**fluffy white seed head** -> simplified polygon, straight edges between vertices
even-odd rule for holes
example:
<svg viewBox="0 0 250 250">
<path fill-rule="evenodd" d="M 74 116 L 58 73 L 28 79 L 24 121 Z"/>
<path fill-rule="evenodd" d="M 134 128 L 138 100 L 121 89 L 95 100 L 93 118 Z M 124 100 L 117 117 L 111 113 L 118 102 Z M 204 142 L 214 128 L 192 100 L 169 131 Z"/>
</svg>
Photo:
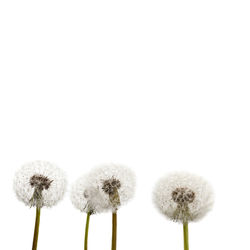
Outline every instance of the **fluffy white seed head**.
<svg viewBox="0 0 250 250">
<path fill-rule="evenodd" d="M 213 205 L 214 198 L 212 189 L 210 185 L 202 178 L 198 176 L 183 172 L 175 172 L 177 173 L 172 173 L 160 179 L 157 183 L 154 190 L 153 195 L 153 200 L 156 206 L 160 212 L 167 216 L 171 220 L 183 223 L 191 221 L 196 221 L 204 217 L 208 211 L 210 211 Z"/>
<path fill-rule="evenodd" d="M 98 188 L 95 184 L 94 180 L 92 179 L 90 175 L 85 175 L 81 177 L 72 185 L 70 197 L 72 202 L 75 207 L 81 211 L 86 213 L 90 212 L 91 214 L 96 213 L 100 213 L 108 209 L 109 204 L 103 197 Z"/>
<path fill-rule="evenodd" d="M 49 162 L 45 161 L 35 161 L 29 163 L 22 166 L 20 170 L 16 172 L 14 179 L 13 187 L 18 199 L 23 202 L 28 206 L 51 207 L 57 204 L 63 197 L 65 193 L 67 184 L 66 177 L 63 171 L 53 164 Z"/>
<path fill-rule="evenodd" d="M 104 199 L 109 205 L 109 210 L 115 211 L 120 206 L 126 203 L 133 197 L 135 190 L 135 183 L 136 185 L 135 176 L 133 171 L 126 167 L 121 165 L 113 164 L 108 164 L 97 167 L 91 171 L 90 175 L 91 175 L 94 181 L 94 185 L 98 188 Z"/>
</svg>

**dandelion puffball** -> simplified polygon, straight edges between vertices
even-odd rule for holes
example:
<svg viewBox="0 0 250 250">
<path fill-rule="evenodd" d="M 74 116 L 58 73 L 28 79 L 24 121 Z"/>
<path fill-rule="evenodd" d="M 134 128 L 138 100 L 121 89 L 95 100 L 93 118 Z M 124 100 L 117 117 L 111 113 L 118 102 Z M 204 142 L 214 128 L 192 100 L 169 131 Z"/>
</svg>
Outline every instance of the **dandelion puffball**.
<svg viewBox="0 0 250 250">
<path fill-rule="evenodd" d="M 107 209 L 109 205 L 105 199 L 104 199 L 99 190 L 89 175 L 85 175 L 81 177 L 72 185 L 70 197 L 73 205 L 78 209 L 83 212 L 94 214 L 92 213 L 100 213 Z"/>
<path fill-rule="evenodd" d="M 51 207 L 57 204 L 63 197 L 65 193 L 67 183 L 66 178 L 64 172 L 53 164 L 46 161 L 34 161 L 22 166 L 20 170 L 16 172 L 14 179 L 14 190 L 16 194 L 18 199 L 24 203 L 29 206 L 44 207 L 42 206 Z"/>
<path fill-rule="evenodd" d="M 198 176 L 183 172 L 177 172 L 168 175 L 159 180 L 155 187 L 153 194 L 153 200 L 160 212 L 167 216 L 169 218 L 174 221 L 185 223 L 191 221 L 196 221 L 204 217 L 208 211 L 210 211 L 213 205 L 213 192 L 211 186 L 202 178 Z"/>
<path fill-rule="evenodd" d="M 133 197 L 135 190 L 135 176 L 132 170 L 124 166 L 115 164 L 106 164 L 108 165 L 99 166 L 92 170 L 90 174 L 93 179 L 93 184 L 97 187 L 104 198 L 105 202 L 109 204 L 109 209 L 114 211 L 121 205 L 122 205 L 129 201 Z"/>
</svg>

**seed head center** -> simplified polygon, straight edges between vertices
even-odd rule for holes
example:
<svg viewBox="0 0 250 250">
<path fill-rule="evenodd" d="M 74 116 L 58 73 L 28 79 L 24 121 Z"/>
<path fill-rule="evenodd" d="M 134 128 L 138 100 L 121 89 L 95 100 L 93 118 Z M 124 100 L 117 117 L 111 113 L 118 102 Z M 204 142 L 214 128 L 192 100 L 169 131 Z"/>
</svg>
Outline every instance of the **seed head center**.
<svg viewBox="0 0 250 250">
<path fill-rule="evenodd" d="M 193 202 L 195 198 L 195 194 L 191 189 L 187 188 L 182 188 L 176 188 L 172 193 L 172 197 L 174 201 L 175 202 L 179 205 L 183 206 Z"/>
<path fill-rule="evenodd" d="M 104 192 L 110 195 L 114 195 L 121 186 L 121 185 L 120 181 L 116 179 L 113 176 L 111 179 L 103 181 L 103 185 L 102 188 Z"/>
<path fill-rule="evenodd" d="M 45 189 L 45 190 L 49 189 L 50 186 L 53 181 L 54 180 L 50 180 L 48 177 L 38 174 L 36 174 L 31 177 L 29 182 L 31 186 L 32 187 L 41 191 Z"/>
</svg>

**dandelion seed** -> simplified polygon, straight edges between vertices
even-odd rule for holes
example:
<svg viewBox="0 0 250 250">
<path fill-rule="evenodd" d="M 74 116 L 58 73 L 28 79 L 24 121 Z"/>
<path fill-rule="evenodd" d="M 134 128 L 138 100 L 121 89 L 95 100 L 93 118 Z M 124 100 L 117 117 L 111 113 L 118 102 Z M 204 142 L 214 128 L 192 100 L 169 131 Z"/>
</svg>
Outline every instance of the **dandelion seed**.
<svg viewBox="0 0 250 250">
<path fill-rule="evenodd" d="M 72 186 L 70 195 L 72 204 L 78 209 L 82 212 L 84 212 L 87 214 L 85 230 L 85 234 L 84 249 L 87 250 L 88 248 L 88 237 L 90 220 L 90 216 L 93 214 L 100 213 L 108 209 L 109 203 L 104 199 L 97 186 L 95 185 L 93 180 L 90 175 L 84 175 L 78 179 Z"/>
<path fill-rule="evenodd" d="M 213 192 L 211 186 L 202 178 L 198 176 L 183 172 L 179 172 L 170 174 L 163 178 L 158 181 L 154 190 L 153 197 L 154 202 L 159 211 L 163 214 L 168 218 L 174 221 L 179 222 L 183 224 L 184 236 L 184 249 L 188 250 L 188 223 L 193 221 L 197 221 L 205 216 L 211 209 L 213 205 Z"/>
<path fill-rule="evenodd" d="M 104 199 L 109 205 L 109 210 L 115 211 L 121 206 L 125 204 L 133 198 L 135 190 L 135 176 L 132 170 L 122 165 L 110 164 L 106 164 L 108 165 L 104 165 L 94 168 L 90 173 L 91 177 L 95 186 L 98 187 Z"/>
<path fill-rule="evenodd" d="M 51 207 L 57 204 L 63 197 L 65 193 L 67 184 L 64 172 L 54 165 L 48 162 L 44 161 L 37 161 L 26 164 L 15 174 L 13 186 L 18 199 L 28 206 L 32 207 L 36 207 L 36 218 L 34 234 L 32 250 L 36 250 L 37 248 L 38 236 L 39 230 L 41 207 Z"/>
<path fill-rule="evenodd" d="M 117 232 L 117 211 L 119 207 L 126 203 L 133 197 L 135 189 L 135 176 L 133 172 L 128 168 L 120 165 L 112 164 L 108 164 L 110 165 L 105 165 L 98 167 L 91 172 L 91 175 L 94 181 L 93 182 L 96 187 L 98 187 L 105 201 L 109 204 L 108 209 L 112 211 L 112 242 L 111 249 L 116 250 Z"/>
<path fill-rule="evenodd" d="M 91 177 L 90 175 L 84 175 L 81 177 L 72 185 L 70 195 L 71 201 L 74 206 L 82 212 L 88 213 L 91 212 L 92 214 L 96 213 L 100 213 L 108 209 L 109 205 L 109 204 L 106 199 L 104 199 L 102 194 L 100 192 L 97 185 L 95 185 L 94 181 Z"/>
</svg>

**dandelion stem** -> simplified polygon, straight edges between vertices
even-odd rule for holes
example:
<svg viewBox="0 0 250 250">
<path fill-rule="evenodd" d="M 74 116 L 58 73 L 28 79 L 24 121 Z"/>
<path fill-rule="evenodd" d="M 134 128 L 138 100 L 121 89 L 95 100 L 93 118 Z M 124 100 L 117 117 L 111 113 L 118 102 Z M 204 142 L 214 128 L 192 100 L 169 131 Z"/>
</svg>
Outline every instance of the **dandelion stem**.
<svg viewBox="0 0 250 250">
<path fill-rule="evenodd" d="M 189 244 L 188 229 L 188 223 L 186 222 L 184 223 L 183 224 L 183 229 L 184 243 L 184 250 L 189 250 Z"/>
<path fill-rule="evenodd" d="M 34 230 L 33 243 L 32 250 L 37 250 L 38 237 L 39 233 L 40 217 L 41 208 L 37 206 L 36 209 L 36 215 L 35 226 Z"/>
<path fill-rule="evenodd" d="M 89 212 L 88 211 L 86 220 L 85 233 L 85 239 L 84 246 L 84 250 L 87 250 L 88 248 L 88 239 L 89 225 L 91 212 Z"/>
<path fill-rule="evenodd" d="M 117 240 L 117 211 L 116 211 L 112 213 L 112 245 L 111 250 L 116 250 Z"/>
</svg>

